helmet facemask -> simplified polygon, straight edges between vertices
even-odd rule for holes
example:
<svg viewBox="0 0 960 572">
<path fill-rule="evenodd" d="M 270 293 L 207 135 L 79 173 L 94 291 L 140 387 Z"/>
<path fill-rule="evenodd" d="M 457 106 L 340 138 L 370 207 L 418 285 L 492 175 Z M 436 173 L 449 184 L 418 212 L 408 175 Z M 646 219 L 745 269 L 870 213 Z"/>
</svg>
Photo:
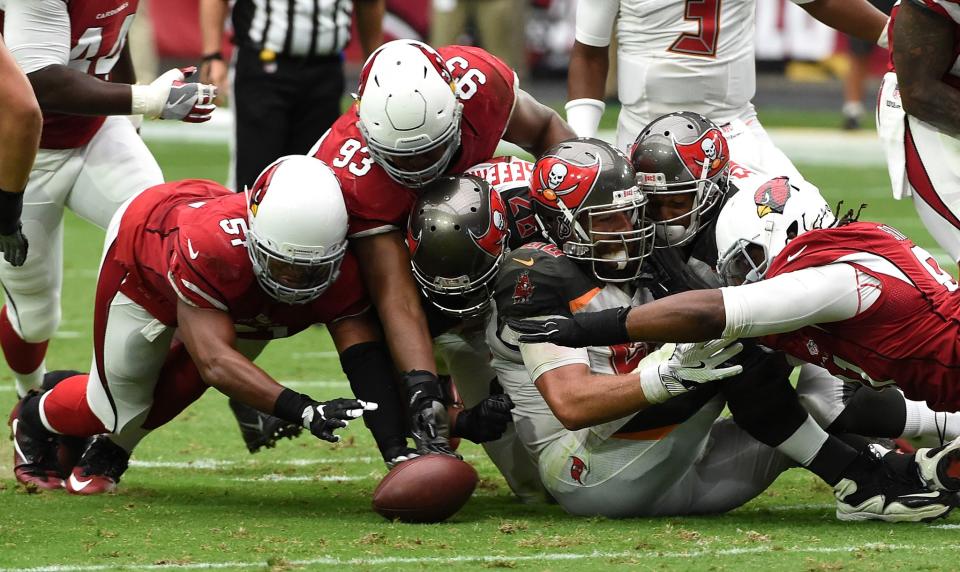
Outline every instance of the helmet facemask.
<svg viewBox="0 0 960 572">
<path fill-rule="evenodd" d="M 694 182 L 666 183 L 663 173 L 637 173 L 638 184 L 650 201 L 650 214 L 655 226 L 655 248 L 668 248 L 682 246 L 693 240 L 701 229 L 712 220 L 710 215 L 717 209 L 726 190 L 728 172 L 726 168 L 719 176 L 708 178 L 709 164 L 705 164 L 698 180 Z M 681 210 L 680 214 L 661 219 L 659 213 L 662 208 Z M 689 208 L 685 204 L 681 207 L 676 204 L 689 202 Z"/>
<path fill-rule="evenodd" d="M 431 304 L 447 315 L 459 319 L 475 317 L 485 314 L 488 310 L 493 293 L 494 282 L 505 254 L 502 250 L 498 257 L 492 261 L 489 267 L 482 275 L 472 278 L 467 275 L 455 277 L 431 276 L 423 272 L 415 258 L 412 262 L 413 274 L 423 294 Z"/>
<path fill-rule="evenodd" d="M 247 248 L 254 272 L 261 287 L 276 300 L 288 304 L 305 304 L 318 298 L 338 278 L 340 266 L 347 249 L 346 241 L 326 249 L 320 249 L 285 245 L 281 248 L 257 236 L 255 230 L 249 229 L 247 236 Z"/>
</svg>

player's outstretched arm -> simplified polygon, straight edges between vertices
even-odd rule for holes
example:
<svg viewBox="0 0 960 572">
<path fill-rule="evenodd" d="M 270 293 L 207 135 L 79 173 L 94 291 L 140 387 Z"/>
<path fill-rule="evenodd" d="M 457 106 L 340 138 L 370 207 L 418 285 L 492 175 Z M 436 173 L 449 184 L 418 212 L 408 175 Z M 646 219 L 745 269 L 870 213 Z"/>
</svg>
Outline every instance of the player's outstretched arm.
<svg viewBox="0 0 960 572">
<path fill-rule="evenodd" d="M 554 110 L 539 102 L 524 90 L 517 90 L 516 101 L 504 135 L 503 139 L 519 146 L 537 157 L 555 144 L 577 136 L 572 129 Z"/>
<path fill-rule="evenodd" d="M 28 246 L 27 241 L 20 229 L 20 216 L 22 211 L 23 193 L 37 152 L 42 126 L 42 116 L 31 86 L 10 55 L 0 37 L 0 89 L 0 144 L 0 247 L 6 260 L 15 266 L 22 265 L 26 258 Z"/>
<path fill-rule="evenodd" d="M 885 28 L 888 17 L 866 0 L 815 0 L 800 4 L 810 15 L 830 27 L 847 34 L 872 43 L 883 43 L 886 38 L 881 38 L 885 33 Z"/>
<path fill-rule="evenodd" d="M 576 21 L 576 38 L 571 53 L 568 75 L 568 101 L 565 107 L 567 121 L 579 137 L 595 137 L 605 106 L 603 101 L 606 81 L 609 69 L 609 48 L 612 27 L 619 9 L 619 0 L 596 0 L 592 2 L 579 2 L 577 6 Z"/>
<path fill-rule="evenodd" d="M 945 84 L 943 78 L 954 63 L 954 47 L 960 38 L 956 37 L 956 25 L 949 19 L 909 0 L 902 3 L 894 24 L 893 56 L 904 110 L 910 115 L 926 122 L 955 137 L 960 137 L 960 90 Z"/>
<path fill-rule="evenodd" d="M 319 438 L 329 441 L 337 441 L 340 437 L 332 432 L 339 428 L 346 427 L 348 420 L 360 417 L 365 410 L 374 410 L 378 404 L 351 399 L 337 399 L 326 402 L 319 402 L 282 386 L 233 347 L 236 337 L 232 320 L 227 313 L 217 310 L 198 308 L 179 300 L 177 309 L 178 333 L 205 382 L 230 397 L 289 422 L 302 425 Z"/>
</svg>

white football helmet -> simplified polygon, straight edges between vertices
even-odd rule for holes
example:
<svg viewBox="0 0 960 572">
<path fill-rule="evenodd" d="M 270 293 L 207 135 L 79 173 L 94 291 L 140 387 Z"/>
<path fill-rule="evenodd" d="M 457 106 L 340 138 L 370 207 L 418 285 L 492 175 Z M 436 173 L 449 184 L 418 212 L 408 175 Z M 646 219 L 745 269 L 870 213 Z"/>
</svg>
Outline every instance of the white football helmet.
<svg viewBox="0 0 960 572">
<path fill-rule="evenodd" d="M 784 248 L 789 241 L 808 230 L 830 227 L 835 223 L 835 216 L 815 185 L 802 181 L 799 186 L 791 184 L 787 177 L 777 177 L 769 180 L 753 191 L 742 190 L 733 195 L 723 206 L 716 223 L 716 242 L 718 254 L 718 271 L 724 283 L 731 286 L 763 280 L 771 262 Z"/>
<path fill-rule="evenodd" d="M 420 187 L 438 178 L 446 169 L 460 145 L 462 103 L 458 100 L 455 84 L 440 55 L 428 45 L 412 40 L 396 40 L 383 45 L 368 58 L 361 73 L 358 95 L 358 127 L 364 138 L 371 156 L 394 180 L 408 187 Z"/>
<path fill-rule="evenodd" d="M 347 246 L 346 238 L 348 217 L 339 183 L 331 169 L 321 161 L 307 156 L 293 155 L 280 158 L 267 167 L 258 177 L 252 188 L 245 189 L 248 208 L 247 248 L 254 272 L 261 287 L 276 300 L 289 304 L 303 304 L 316 299 L 336 280 Z"/>
</svg>

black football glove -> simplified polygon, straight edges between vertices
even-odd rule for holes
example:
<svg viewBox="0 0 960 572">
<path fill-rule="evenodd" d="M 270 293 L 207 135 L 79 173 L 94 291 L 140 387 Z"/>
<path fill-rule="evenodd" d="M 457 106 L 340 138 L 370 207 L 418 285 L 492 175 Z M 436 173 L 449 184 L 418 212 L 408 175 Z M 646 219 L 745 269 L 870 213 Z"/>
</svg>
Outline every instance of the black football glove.
<svg viewBox="0 0 960 572">
<path fill-rule="evenodd" d="M 457 416 L 452 432 L 452 436 L 465 438 L 475 443 L 482 443 L 497 440 L 503 435 L 512 419 L 511 410 L 515 405 L 507 394 L 490 395 L 474 407 L 461 411 Z"/>
<path fill-rule="evenodd" d="M 2 251 L 4 259 L 13 266 L 17 267 L 23 265 L 26 259 L 28 248 L 28 243 L 27 239 L 23 233 L 21 225 L 18 223 L 16 228 L 12 233 L 6 234 L 0 234 L 0 251 Z"/>
<path fill-rule="evenodd" d="M 303 409 L 301 415 L 303 427 L 311 431 L 314 436 L 327 441 L 336 442 L 340 440 L 340 436 L 333 433 L 337 429 L 347 427 L 348 421 L 362 416 L 363 412 L 377 410 L 377 404 L 365 402 L 360 400 L 340 398 L 325 402 L 314 402 Z"/>
<path fill-rule="evenodd" d="M 443 401 L 439 380 L 435 374 L 420 369 L 403 373 L 404 385 L 407 391 L 408 412 L 410 417 L 411 432 L 417 448 L 419 454 L 435 453 L 445 454 L 461 458 L 449 446 L 449 420 L 446 407 Z"/>
<path fill-rule="evenodd" d="M 611 346 L 630 342 L 625 325 L 630 308 L 621 307 L 592 312 L 577 313 L 572 316 L 555 316 L 533 319 L 508 319 L 507 323 L 512 330 L 518 333 L 518 340 L 523 343 L 549 343 L 570 347 Z"/>
</svg>

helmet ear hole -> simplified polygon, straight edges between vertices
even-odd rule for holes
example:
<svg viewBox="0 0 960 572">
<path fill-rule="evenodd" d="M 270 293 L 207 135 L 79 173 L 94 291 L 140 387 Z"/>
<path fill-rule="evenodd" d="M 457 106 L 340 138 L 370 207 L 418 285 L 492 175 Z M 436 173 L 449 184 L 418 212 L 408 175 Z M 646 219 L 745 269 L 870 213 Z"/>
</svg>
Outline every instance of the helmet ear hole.
<svg viewBox="0 0 960 572">
<path fill-rule="evenodd" d="M 794 220 L 789 226 L 786 231 L 787 239 L 791 240 L 797 237 L 799 233 L 799 225 L 798 221 Z"/>
</svg>

